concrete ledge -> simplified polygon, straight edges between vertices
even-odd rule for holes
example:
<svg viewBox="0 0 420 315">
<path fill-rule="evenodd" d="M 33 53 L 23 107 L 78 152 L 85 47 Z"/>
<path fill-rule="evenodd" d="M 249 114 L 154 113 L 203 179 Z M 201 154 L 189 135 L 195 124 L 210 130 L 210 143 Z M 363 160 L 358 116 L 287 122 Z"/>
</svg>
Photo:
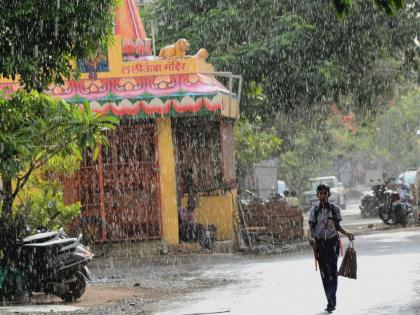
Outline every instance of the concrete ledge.
<svg viewBox="0 0 420 315">
<path fill-rule="evenodd" d="M 197 242 L 193 243 L 182 243 L 174 245 L 167 245 L 168 253 L 180 254 L 201 253 L 233 253 L 235 248 L 235 244 L 233 240 L 226 241 L 215 241 L 213 246 L 213 250 L 211 250 L 204 248 Z"/>
<path fill-rule="evenodd" d="M 168 255 L 189 254 L 201 254 L 220 253 L 225 254 L 230 253 L 234 253 L 235 249 L 235 243 L 233 240 L 223 241 L 216 241 L 214 244 L 213 250 L 209 250 L 200 246 L 198 242 L 192 243 L 186 243 L 182 242 L 179 244 L 169 245 L 164 241 L 156 240 L 158 241 L 126 242 L 116 243 L 112 244 L 110 250 L 106 253 L 105 257 L 113 257 L 117 258 L 130 257 L 144 257 Z"/>
</svg>

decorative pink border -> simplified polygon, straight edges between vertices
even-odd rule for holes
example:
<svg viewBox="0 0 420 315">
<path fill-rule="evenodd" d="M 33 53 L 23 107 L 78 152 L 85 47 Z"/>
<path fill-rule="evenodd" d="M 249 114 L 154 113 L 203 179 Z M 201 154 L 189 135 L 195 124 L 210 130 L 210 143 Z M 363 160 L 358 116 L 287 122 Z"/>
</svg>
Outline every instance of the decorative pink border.
<svg viewBox="0 0 420 315">
<path fill-rule="evenodd" d="M 222 105 L 218 99 L 214 105 L 212 101 L 215 95 L 222 94 L 229 94 L 229 91 L 219 82 L 214 78 L 201 74 L 184 74 L 182 75 L 169 75 L 150 77 L 136 77 L 116 78 L 94 79 L 96 80 L 85 79 L 78 81 L 66 81 L 64 85 L 58 86 L 52 86 L 45 92 L 54 97 L 59 97 L 65 100 L 68 100 L 77 96 L 92 102 L 94 111 L 101 113 L 106 113 L 110 111 L 116 115 L 136 115 L 142 110 L 147 114 L 159 114 L 163 115 L 169 113 L 172 107 L 178 113 L 190 112 L 194 113 L 200 111 L 203 106 L 209 111 L 214 111 L 221 110 Z M 19 83 L 11 83 L 7 84 L 0 84 L 0 89 L 5 88 L 7 93 L 14 92 L 20 88 Z M 100 105 L 95 101 L 108 96 L 110 93 L 121 99 Z M 134 104 L 129 100 L 146 94 L 153 96 L 147 101 L 136 101 Z M 161 97 L 171 98 L 163 103 Z"/>
</svg>

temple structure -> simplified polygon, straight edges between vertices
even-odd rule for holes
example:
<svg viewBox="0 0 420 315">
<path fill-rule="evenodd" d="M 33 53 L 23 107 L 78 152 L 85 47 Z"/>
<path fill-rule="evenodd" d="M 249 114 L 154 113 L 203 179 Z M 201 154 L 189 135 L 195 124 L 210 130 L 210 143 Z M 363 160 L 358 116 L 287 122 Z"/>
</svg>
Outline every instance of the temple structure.
<svg viewBox="0 0 420 315">
<path fill-rule="evenodd" d="M 78 66 L 82 73 L 80 81 L 67 81 L 61 86 L 50 86 L 46 93 L 74 104 L 90 102 L 93 111 L 120 117 L 120 126 L 108 134 L 110 145 L 103 148 L 96 161 L 86 152 L 79 173 L 64 181 L 66 202 L 80 201 L 82 205 L 82 215 L 99 217 L 107 222 L 112 229 L 101 233 L 101 239 L 115 241 L 161 239 L 171 244 L 179 243 L 178 208 L 186 202 L 186 197 L 190 192 L 199 193 L 199 206 L 196 212 L 196 221 L 204 225 L 213 224 L 217 227 L 216 237 L 220 240 L 234 239 L 234 212 L 236 208 L 236 185 L 233 130 L 235 121 L 239 116 L 239 102 L 241 78 L 230 73 L 216 73 L 212 65 L 206 62 L 207 51 L 202 49 L 190 56 L 185 52 L 189 45 L 178 46 L 178 42 L 161 50 L 162 57 L 152 55 L 151 41 L 147 36 L 134 0 L 123 0 L 115 15 L 115 40 L 105 56 L 101 56 L 95 60 L 79 61 Z M 13 91 L 19 88 L 19 83 L 1 79 L 0 87 Z M 225 77 L 230 86 L 225 87 L 217 79 L 218 74 Z"/>
</svg>

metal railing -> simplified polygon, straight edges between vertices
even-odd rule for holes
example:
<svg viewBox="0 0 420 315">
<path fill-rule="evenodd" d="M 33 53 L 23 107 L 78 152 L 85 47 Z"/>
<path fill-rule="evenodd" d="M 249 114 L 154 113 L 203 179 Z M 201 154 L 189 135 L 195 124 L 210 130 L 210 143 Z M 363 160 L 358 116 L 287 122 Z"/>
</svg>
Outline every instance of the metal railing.
<svg viewBox="0 0 420 315">
<path fill-rule="evenodd" d="M 233 95 L 235 95 L 239 105 L 240 102 L 243 79 L 241 75 L 235 75 L 231 72 L 221 72 L 215 71 L 217 72 L 204 72 L 201 74 L 212 75 L 216 77 L 225 77 L 229 79 L 228 86 L 229 91 L 230 95 L 229 100 L 229 107 L 231 104 L 231 99 Z M 235 94 L 233 91 L 233 83 L 234 78 L 238 80 L 238 86 L 237 91 Z"/>
</svg>

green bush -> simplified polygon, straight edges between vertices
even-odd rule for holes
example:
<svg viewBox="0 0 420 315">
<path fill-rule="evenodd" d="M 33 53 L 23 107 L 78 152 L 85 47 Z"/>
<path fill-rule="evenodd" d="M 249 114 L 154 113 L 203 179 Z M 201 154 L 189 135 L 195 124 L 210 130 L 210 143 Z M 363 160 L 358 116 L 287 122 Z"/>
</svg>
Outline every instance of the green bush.
<svg viewBox="0 0 420 315">
<path fill-rule="evenodd" d="M 64 205 L 62 186 L 58 180 L 45 180 L 34 178 L 36 179 L 31 179 L 31 182 L 23 192 L 22 197 L 22 203 L 16 207 L 16 212 L 23 215 L 26 219 L 26 223 L 33 230 L 39 227 L 45 227 L 49 229 L 57 229 L 61 227 L 65 228 L 68 227 L 71 221 L 80 214 L 81 206 L 79 202 L 69 205 Z M 51 218 L 58 213 L 58 214 L 51 222 Z"/>
</svg>

